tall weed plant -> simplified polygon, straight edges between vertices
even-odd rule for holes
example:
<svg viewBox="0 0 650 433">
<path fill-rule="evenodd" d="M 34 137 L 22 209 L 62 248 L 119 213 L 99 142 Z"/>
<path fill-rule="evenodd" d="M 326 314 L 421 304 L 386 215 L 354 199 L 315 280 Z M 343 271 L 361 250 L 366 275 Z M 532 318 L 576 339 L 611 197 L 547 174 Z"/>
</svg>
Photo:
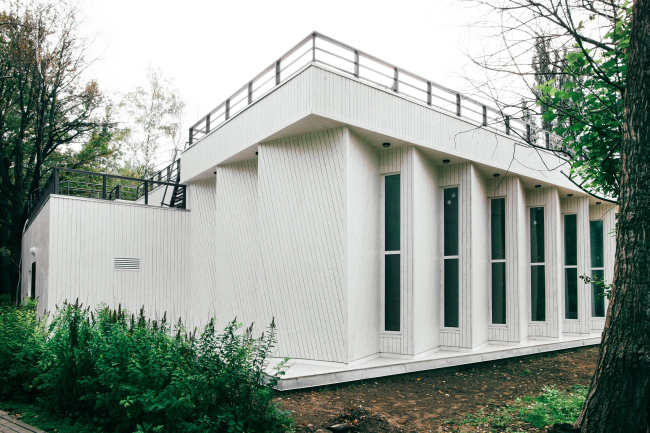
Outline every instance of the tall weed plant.
<svg viewBox="0 0 650 433">
<path fill-rule="evenodd" d="M 165 317 L 159 321 L 147 319 L 143 310 L 136 316 L 121 309 L 113 310 L 103 307 L 91 310 L 76 303 L 60 307 L 46 328 L 44 320 L 37 318 L 34 305 L 26 304 L 19 308 L 6 306 L 1 311 L 0 326 L 11 328 L 10 322 L 21 323 L 10 335 L 0 331 L 0 339 L 7 339 L 13 349 L 0 349 L 0 366 L 13 366 L 16 371 L 11 380 L 0 381 L 0 395 L 6 399 L 21 396 L 33 399 L 46 410 L 82 419 L 107 431 L 121 433 L 142 432 L 209 432 L 222 433 L 285 432 L 291 428 L 291 414 L 278 409 L 273 402 L 274 388 L 282 372 L 271 375 L 266 374 L 267 362 L 275 343 L 275 324 L 271 324 L 266 333 L 257 339 L 252 337 L 252 328 L 244 329 L 236 321 L 230 322 L 222 333 L 217 332 L 214 319 L 210 320 L 201 333 L 187 332 L 180 321 L 172 326 Z M 21 341 L 29 341 L 28 348 L 21 349 Z"/>
</svg>

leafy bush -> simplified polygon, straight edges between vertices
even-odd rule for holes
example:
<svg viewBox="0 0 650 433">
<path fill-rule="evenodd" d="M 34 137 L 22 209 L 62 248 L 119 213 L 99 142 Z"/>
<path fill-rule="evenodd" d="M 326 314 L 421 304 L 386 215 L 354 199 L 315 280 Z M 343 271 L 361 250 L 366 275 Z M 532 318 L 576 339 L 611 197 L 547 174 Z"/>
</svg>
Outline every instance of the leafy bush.
<svg viewBox="0 0 650 433">
<path fill-rule="evenodd" d="M 36 311 L 36 302 L 27 299 L 21 306 L 16 307 L 7 303 L 0 303 L 0 398 L 15 398 L 25 401 L 31 401 L 35 395 L 35 381 L 41 372 L 39 364 L 43 354 L 47 333 L 44 319 L 37 318 Z"/>
<path fill-rule="evenodd" d="M 243 330 L 236 321 L 229 323 L 222 335 L 216 332 L 214 319 L 207 324 L 200 335 L 186 332 L 181 322 L 172 327 L 164 317 L 160 322 L 147 319 L 142 309 L 137 317 L 119 309 L 100 308 L 92 312 L 76 303 L 65 305 L 57 311 L 43 337 L 35 375 L 29 378 L 29 383 L 37 385 L 38 400 L 48 411 L 85 419 L 107 431 L 126 433 L 137 431 L 166 432 L 213 432 L 217 433 L 282 432 L 290 429 L 291 419 L 288 413 L 279 410 L 272 402 L 274 387 L 281 372 L 270 376 L 265 373 L 266 361 L 275 343 L 275 327 L 272 322 L 267 334 L 258 339 L 253 338 L 251 328 Z M 8 314 L 18 314 L 8 309 Z"/>
</svg>

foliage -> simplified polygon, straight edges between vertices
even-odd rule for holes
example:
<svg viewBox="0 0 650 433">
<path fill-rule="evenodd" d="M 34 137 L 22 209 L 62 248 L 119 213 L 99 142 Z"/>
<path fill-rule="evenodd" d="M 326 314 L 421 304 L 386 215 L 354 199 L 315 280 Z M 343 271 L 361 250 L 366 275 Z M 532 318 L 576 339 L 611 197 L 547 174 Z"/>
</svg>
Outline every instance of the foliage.
<svg viewBox="0 0 650 433">
<path fill-rule="evenodd" d="M 151 176 L 155 170 L 154 161 L 165 141 L 172 144 L 175 150 L 180 146 L 181 135 L 180 130 L 182 114 L 185 104 L 181 97 L 172 80 L 165 78 L 159 69 L 147 68 L 147 87 L 140 86 L 125 95 L 120 106 L 130 120 L 126 128 L 126 133 L 123 139 L 128 150 L 126 168 L 137 173 L 143 177 Z"/>
<path fill-rule="evenodd" d="M 448 424 L 454 424 L 489 427 L 491 431 L 519 432 L 526 431 L 531 427 L 538 429 L 542 429 L 547 426 L 556 423 L 573 423 L 579 414 L 587 393 L 586 387 L 576 385 L 567 391 L 561 391 L 553 387 L 545 387 L 542 393 L 534 397 L 528 396 L 516 399 L 514 403 L 503 406 L 499 406 L 490 411 L 482 411 L 476 414 L 466 414 L 459 420 L 452 419 L 445 422 Z"/>
<path fill-rule="evenodd" d="M 73 168 L 91 164 L 97 160 L 114 156 L 116 148 L 108 144 L 108 139 L 116 131 L 110 115 L 99 114 L 106 101 L 96 82 L 92 81 L 84 82 L 80 76 L 90 63 L 83 58 L 87 43 L 77 37 L 78 24 L 75 8 L 64 2 L 22 2 L 14 0 L 7 3 L 0 13 L 0 126 L 0 244 L 9 250 L 10 256 L 0 256 L 0 292 L 16 286 L 18 276 L 15 271 L 20 255 L 21 236 L 28 210 L 28 196 L 38 192 L 53 165 L 58 164 Z M 81 152 L 74 151 L 81 146 Z"/>
<path fill-rule="evenodd" d="M 563 137 L 563 146 L 569 153 L 571 166 L 569 176 L 579 181 L 582 187 L 594 193 L 617 198 L 619 190 L 619 172 L 620 150 L 623 134 L 623 101 L 628 57 L 627 53 L 631 20 L 631 7 L 626 2 L 619 10 L 616 21 L 605 37 L 612 49 L 585 48 L 579 43 L 561 59 L 561 64 L 543 76 L 553 78 L 541 83 L 537 87 L 538 104 L 541 108 L 543 121 L 552 126 L 552 131 Z"/>
<path fill-rule="evenodd" d="M 47 330 L 44 318 L 38 318 L 36 314 L 36 302 L 28 298 L 18 307 L 5 303 L 0 303 L 0 372 L 0 397 L 17 396 L 30 401 L 35 395 L 35 382 L 40 373 L 39 363 L 42 357 L 47 334 Z"/>
<path fill-rule="evenodd" d="M 24 316 L 22 331 L 5 337 L 12 348 L 0 352 L 1 361 L 18 370 L 11 387 L 2 387 L 2 399 L 13 399 L 24 394 L 19 385 L 26 387 L 33 393 L 29 395 L 47 412 L 80 419 L 106 431 L 131 433 L 136 431 L 167 432 L 286 432 L 291 426 L 291 416 L 275 407 L 272 399 L 275 385 L 282 371 L 270 376 L 266 374 L 267 360 L 275 344 L 275 327 L 273 322 L 267 332 L 257 339 L 253 338 L 251 328 L 243 330 L 236 321 L 229 323 L 221 335 L 216 332 L 214 319 L 207 324 L 200 335 L 186 332 L 181 322 L 172 327 L 164 317 L 159 321 L 148 319 L 142 309 L 137 317 L 120 309 L 114 310 L 104 307 L 92 311 L 77 304 L 65 304 L 55 313 L 46 331 L 43 319 L 37 319 L 33 308 L 3 307 L 1 320 L 8 322 Z M 28 363 L 16 361 L 28 349 L 14 350 L 30 335 L 35 335 Z"/>
</svg>

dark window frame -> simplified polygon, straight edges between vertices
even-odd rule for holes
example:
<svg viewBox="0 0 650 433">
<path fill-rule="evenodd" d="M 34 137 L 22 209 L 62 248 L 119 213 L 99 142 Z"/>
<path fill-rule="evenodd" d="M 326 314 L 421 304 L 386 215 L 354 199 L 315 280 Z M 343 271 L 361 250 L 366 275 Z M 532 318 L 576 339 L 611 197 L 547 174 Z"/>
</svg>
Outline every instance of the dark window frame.
<svg viewBox="0 0 650 433">
<path fill-rule="evenodd" d="M 401 335 L 401 321 L 402 317 L 401 310 L 401 301 L 402 297 L 401 288 L 401 253 L 401 173 L 388 173 L 382 175 L 382 214 L 383 218 L 382 225 L 382 272 L 383 276 L 382 283 L 382 313 L 381 334 L 388 334 Z M 389 178 L 393 181 L 397 180 L 397 213 L 391 213 L 398 218 L 397 224 L 398 230 L 397 235 L 393 234 L 391 242 L 387 236 L 387 231 L 391 226 L 388 221 L 390 210 L 386 208 L 396 203 L 394 201 L 389 203 L 389 199 L 387 191 L 387 180 Z M 388 283 L 395 282 L 395 276 L 391 271 L 393 267 L 388 268 L 388 264 L 395 261 L 394 256 L 398 257 L 397 291 L 389 291 Z M 393 299 L 389 306 L 387 298 Z M 399 249 L 393 249 L 399 244 Z"/>
<path fill-rule="evenodd" d="M 443 273 L 443 299 L 442 312 L 443 330 L 452 330 L 457 331 L 460 327 L 460 223 L 461 211 L 460 190 L 460 186 L 455 185 L 443 187 L 442 196 L 443 200 L 442 217 L 442 221 Z M 449 214 L 445 208 L 447 205 L 447 200 L 456 199 L 455 211 L 455 215 Z M 445 269 L 455 265 L 457 269 L 455 280 L 449 276 Z M 456 240 L 455 245 L 447 239 L 448 235 L 455 236 Z M 455 195 L 451 195 L 455 189 Z"/>
<path fill-rule="evenodd" d="M 506 197 L 494 197 L 490 199 L 490 264 L 490 326 L 507 327 L 507 265 L 506 261 L 507 245 L 506 215 L 507 209 L 507 204 Z M 503 268 L 502 275 L 502 288 L 501 303 L 495 298 L 495 269 Z M 495 229 L 494 225 L 495 219 L 495 209 L 494 202 L 500 202 L 502 208 L 500 218 L 501 226 L 499 229 L 499 233 L 495 233 Z M 502 248 L 495 251 L 495 234 L 497 238 L 502 238 L 500 241 Z M 500 306 L 501 318 L 495 317 L 495 306 Z M 495 259 L 495 252 L 497 257 Z"/>
<path fill-rule="evenodd" d="M 563 256 L 564 278 L 564 320 L 579 320 L 579 297 L 578 264 L 578 248 L 579 244 L 578 235 L 578 215 L 574 213 L 562 214 L 563 236 Z M 568 236 L 568 219 L 575 219 L 575 232 L 573 236 Z M 576 245 L 570 245 L 574 248 L 575 260 L 570 260 L 569 253 L 569 241 L 573 241 Z M 575 303 L 575 312 L 570 310 L 570 305 Z M 575 290 L 575 294 L 569 293 Z M 570 288 L 569 284 L 574 284 Z M 572 277 L 575 273 L 575 278 Z"/>
</svg>

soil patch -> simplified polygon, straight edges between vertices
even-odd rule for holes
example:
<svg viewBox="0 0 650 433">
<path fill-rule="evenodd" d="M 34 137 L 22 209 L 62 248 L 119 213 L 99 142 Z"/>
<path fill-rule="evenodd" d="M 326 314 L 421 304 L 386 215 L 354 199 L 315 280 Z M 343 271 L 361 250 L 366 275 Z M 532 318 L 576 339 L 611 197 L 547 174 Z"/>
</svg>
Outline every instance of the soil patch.
<svg viewBox="0 0 650 433">
<path fill-rule="evenodd" d="M 562 390 L 568 390 L 574 385 L 588 386 L 596 366 L 598 346 L 514 359 L 473 367 L 467 366 L 462 370 L 438 370 L 305 390 L 287 391 L 280 394 L 275 399 L 285 409 L 293 413 L 296 432 L 310 433 L 336 424 L 347 423 L 353 428 L 348 431 L 365 433 L 382 432 L 424 433 L 442 431 L 465 431 L 460 427 L 449 425 L 447 421 L 483 411 L 497 410 L 500 406 L 513 403 L 517 397 L 540 394 L 545 386 L 553 386 Z"/>
</svg>

